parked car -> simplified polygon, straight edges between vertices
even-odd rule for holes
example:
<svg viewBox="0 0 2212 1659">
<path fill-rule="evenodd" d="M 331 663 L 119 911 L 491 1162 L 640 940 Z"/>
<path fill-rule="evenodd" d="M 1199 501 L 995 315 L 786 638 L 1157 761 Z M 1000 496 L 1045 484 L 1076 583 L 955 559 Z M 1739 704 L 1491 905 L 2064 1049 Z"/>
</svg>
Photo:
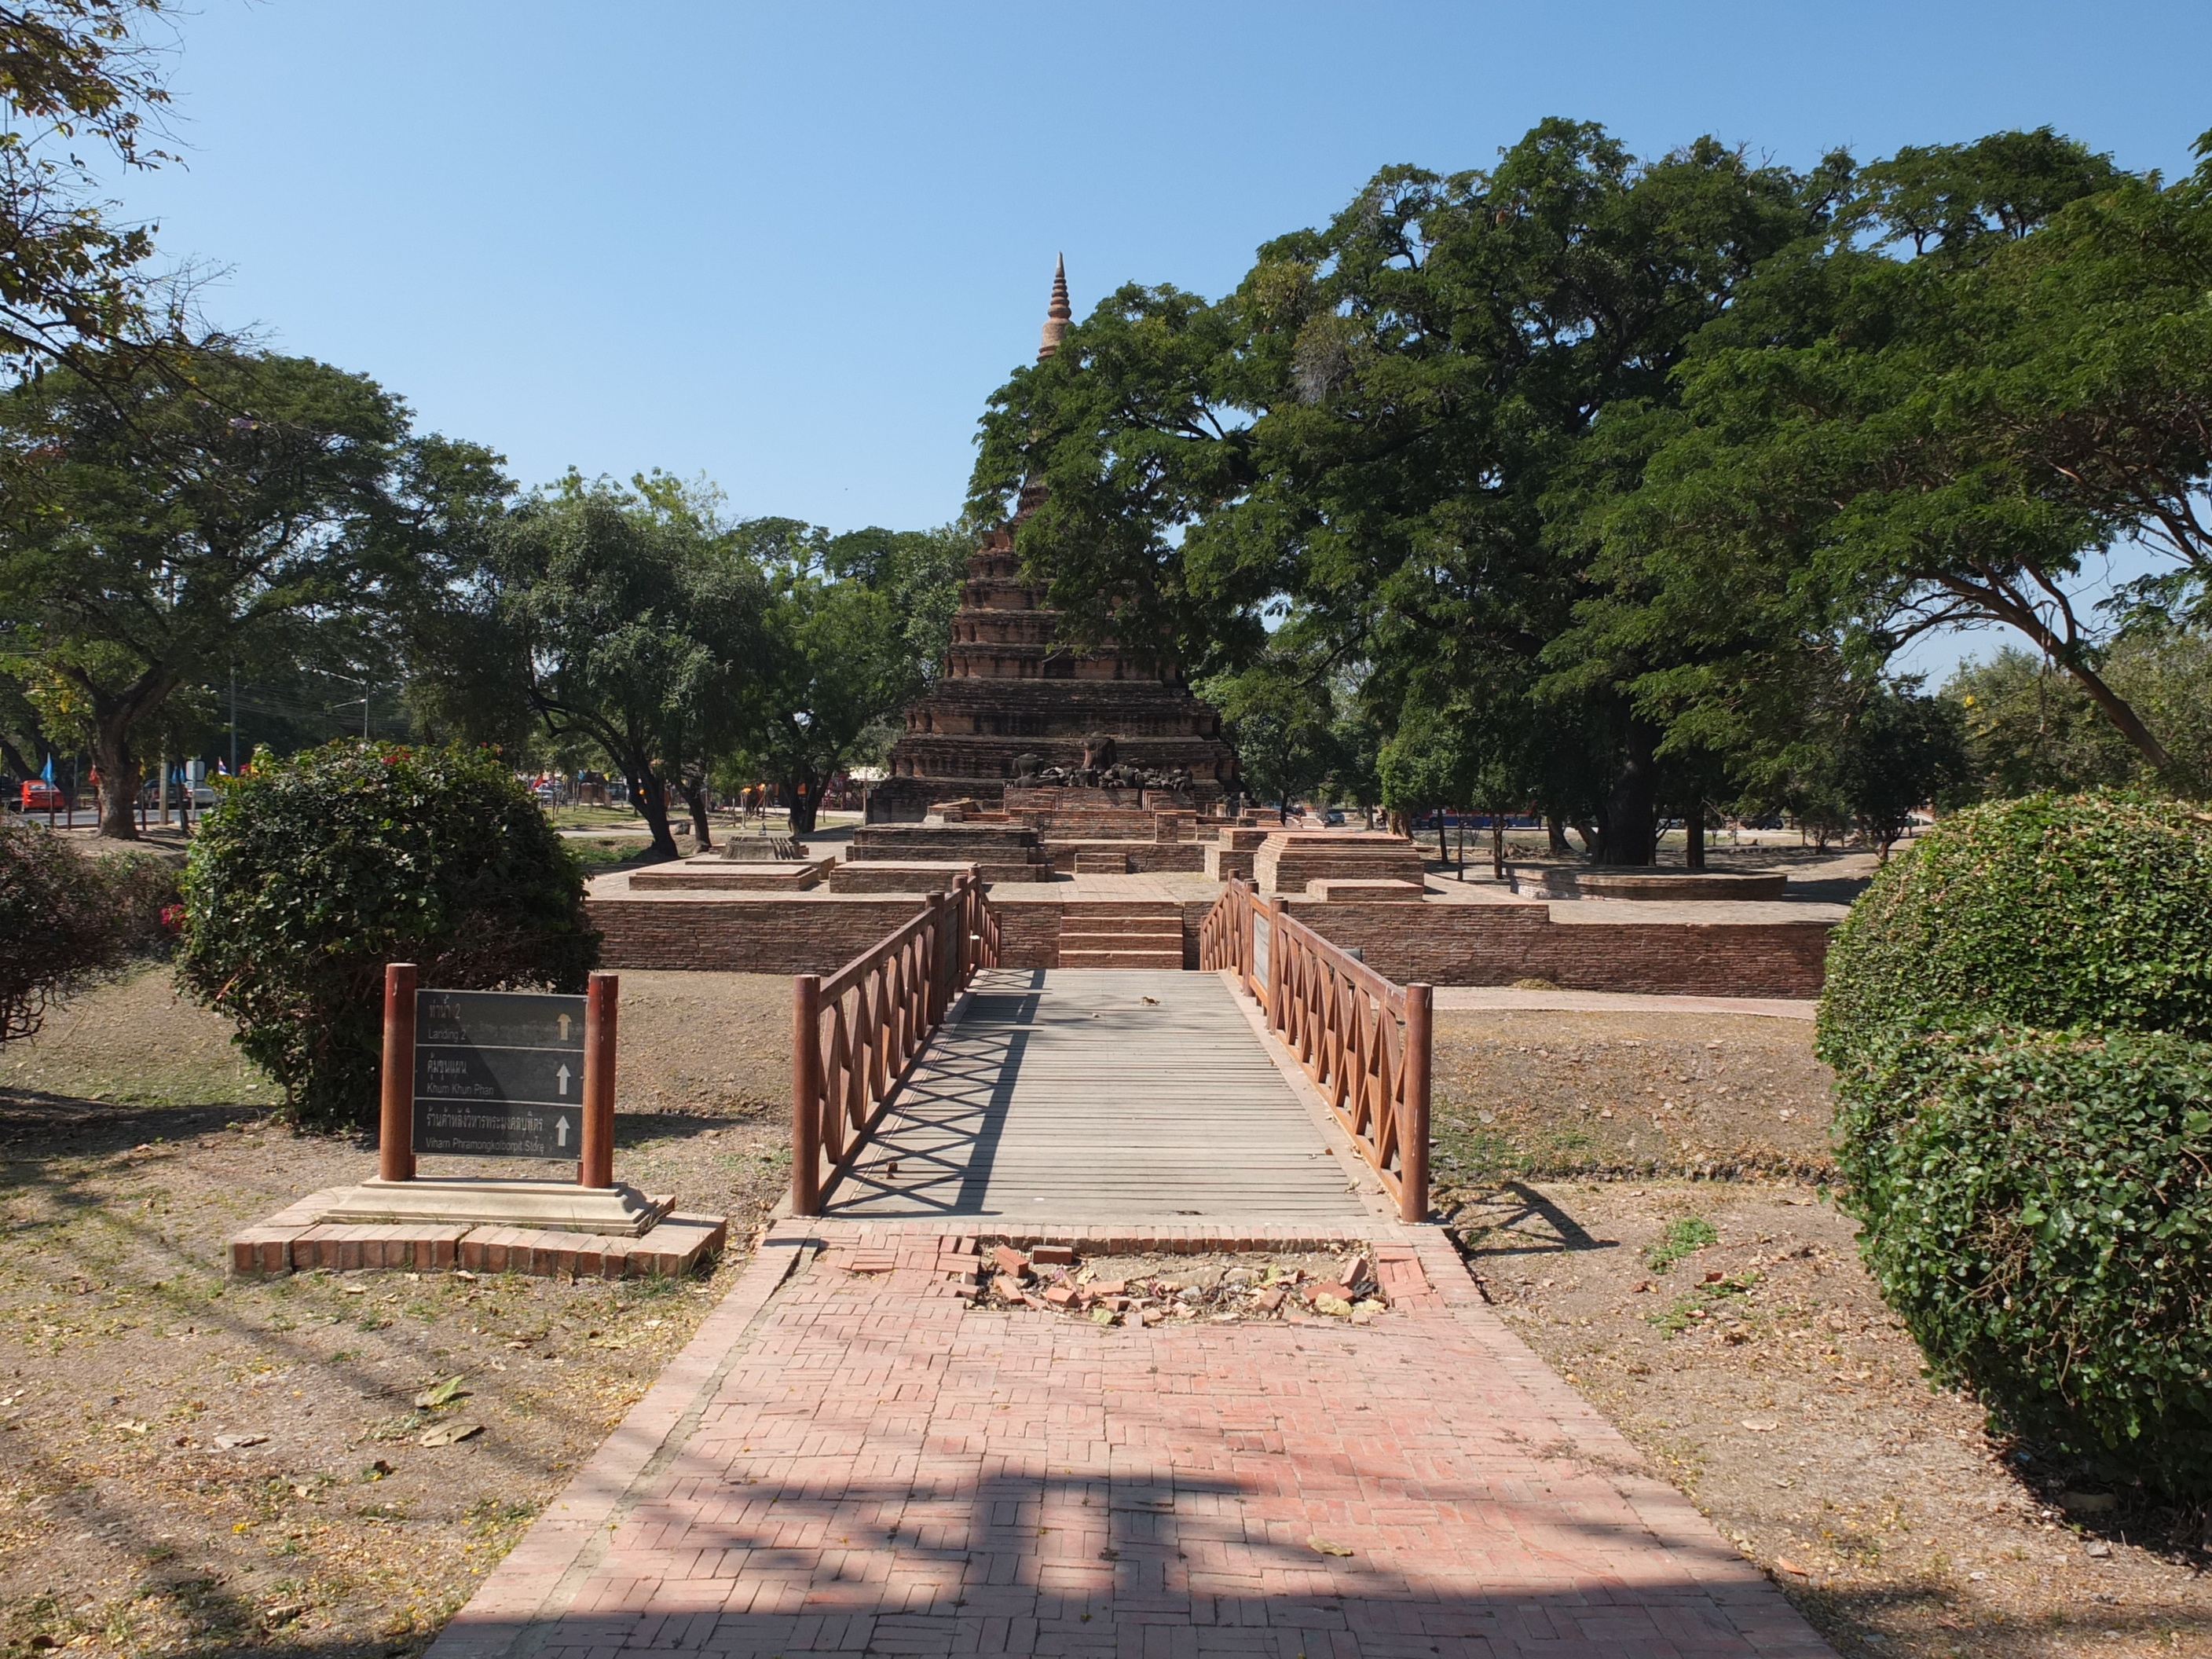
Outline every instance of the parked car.
<svg viewBox="0 0 2212 1659">
<path fill-rule="evenodd" d="M 171 781 L 168 799 L 173 810 L 180 805 L 189 786 L 191 805 L 195 810 L 214 805 L 216 797 L 213 786 L 205 781 L 188 786 L 179 780 Z M 143 805 L 149 808 L 157 808 L 159 804 L 159 786 L 157 781 L 150 781 L 142 786 L 141 797 Z"/>
<path fill-rule="evenodd" d="M 30 779 L 23 781 L 21 787 L 21 810 L 25 812 L 66 810 L 66 803 L 61 792 L 53 785 L 41 779 Z"/>
</svg>

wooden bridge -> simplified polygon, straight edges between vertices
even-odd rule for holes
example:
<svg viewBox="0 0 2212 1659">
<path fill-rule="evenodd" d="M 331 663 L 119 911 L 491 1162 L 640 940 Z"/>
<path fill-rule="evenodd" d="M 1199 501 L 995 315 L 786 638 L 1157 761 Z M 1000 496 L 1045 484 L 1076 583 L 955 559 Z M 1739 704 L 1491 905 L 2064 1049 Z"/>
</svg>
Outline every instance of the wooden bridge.
<svg viewBox="0 0 2212 1659">
<path fill-rule="evenodd" d="M 1201 933 L 1201 971 L 999 968 L 995 919 L 981 887 L 965 880 L 903 927 L 830 977 L 800 976 L 795 987 L 793 1209 L 855 1218 L 988 1218 L 1005 1222 L 1353 1221 L 1364 1213 L 1348 1167 L 1287 1072 L 1300 1067 L 1407 1220 L 1427 1212 L 1429 989 L 1388 982 L 1237 882 L 1226 890 Z"/>
</svg>

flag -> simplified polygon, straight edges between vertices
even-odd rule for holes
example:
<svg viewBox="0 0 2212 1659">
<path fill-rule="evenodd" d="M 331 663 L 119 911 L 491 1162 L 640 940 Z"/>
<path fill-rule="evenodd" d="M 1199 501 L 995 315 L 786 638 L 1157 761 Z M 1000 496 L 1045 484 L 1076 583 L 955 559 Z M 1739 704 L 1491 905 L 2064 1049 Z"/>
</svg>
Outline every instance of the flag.
<svg viewBox="0 0 2212 1659">
<path fill-rule="evenodd" d="M 41 774 L 42 780 L 50 784 L 53 781 L 53 757 L 50 751 L 46 757 Z"/>
</svg>

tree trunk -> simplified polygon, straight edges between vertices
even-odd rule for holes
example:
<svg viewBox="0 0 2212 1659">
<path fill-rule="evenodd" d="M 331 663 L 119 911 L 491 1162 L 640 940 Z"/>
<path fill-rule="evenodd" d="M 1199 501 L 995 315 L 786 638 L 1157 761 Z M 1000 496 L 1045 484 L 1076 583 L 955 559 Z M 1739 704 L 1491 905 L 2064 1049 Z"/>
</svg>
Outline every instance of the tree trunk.
<svg viewBox="0 0 2212 1659">
<path fill-rule="evenodd" d="M 137 787 L 137 767 L 130 745 L 131 714 L 119 708 L 97 720 L 91 744 L 97 783 L 98 835 L 102 838 L 131 841 L 140 840 L 134 808 Z"/>
<path fill-rule="evenodd" d="M 1567 839 L 1566 826 L 1563 815 L 1557 811 L 1547 811 L 1545 816 L 1548 855 L 1553 858 L 1564 858 L 1571 855 L 1573 850 Z"/>
<path fill-rule="evenodd" d="M 1620 772 L 1607 801 L 1604 821 L 1604 850 L 1600 863 L 1617 866 L 1650 866 L 1656 859 L 1656 731 L 1643 720 L 1631 720 Z"/>
<path fill-rule="evenodd" d="M 1576 823 L 1573 827 L 1583 838 L 1584 857 L 1594 863 L 1603 863 L 1604 836 L 1601 829 L 1595 823 L 1585 821 Z"/>
<path fill-rule="evenodd" d="M 812 833 L 816 827 L 819 807 L 820 787 L 819 781 L 803 771 L 794 775 L 787 786 L 790 792 L 790 826 L 793 836 L 800 836 Z"/>
<path fill-rule="evenodd" d="M 1706 843 L 1703 803 L 1695 801 L 1685 812 L 1686 842 L 1686 867 L 1692 871 L 1704 871 L 1706 867 Z"/>
<path fill-rule="evenodd" d="M 1493 879 L 1502 883 L 1504 879 L 1505 864 L 1505 834 L 1503 814 L 1492 814 L 1492 855 Z"/>
<path fill-rule="evenodd" d="M 676 786 L 686 802 L 694 830 L 696 851 L 709 851 L 713 846 L 710 820 L 708 805 L 708 787 L 703 779 L 695 781 L 687 775 L 679 775 Z"/>
<path fill-rule="evenodd" d="M 623 761 L 622 767 L 634 806 L 646 820 L 650 833 L 652 854 L 660 860 L 674 860 L 679 856 L 669 823 L 665 795 L 660 781 L 648 765 L 632 758 Z"/>
</svg>

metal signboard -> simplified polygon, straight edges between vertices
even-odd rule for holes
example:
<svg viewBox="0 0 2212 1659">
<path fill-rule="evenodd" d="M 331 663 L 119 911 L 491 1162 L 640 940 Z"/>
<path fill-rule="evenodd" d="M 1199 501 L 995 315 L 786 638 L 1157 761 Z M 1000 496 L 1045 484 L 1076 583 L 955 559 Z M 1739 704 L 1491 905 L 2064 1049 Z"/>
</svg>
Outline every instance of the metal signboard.
<svg viewBox="0 0 2212 1659">
<path fill-rule="evenodd" d="M 411 1144 L 415 1152 L 575 1161 L 582 1147 L 586 997 L 578 995 L 421 989 L 416 992 Z"/>
</svg>

